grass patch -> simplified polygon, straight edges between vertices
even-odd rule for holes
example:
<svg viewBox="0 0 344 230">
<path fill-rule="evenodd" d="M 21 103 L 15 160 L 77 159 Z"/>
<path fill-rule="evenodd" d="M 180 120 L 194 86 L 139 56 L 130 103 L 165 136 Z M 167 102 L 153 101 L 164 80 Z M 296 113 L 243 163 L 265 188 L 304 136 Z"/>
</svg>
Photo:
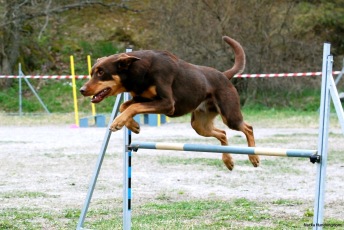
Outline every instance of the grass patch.
<svg viewBox="0 0 344 230">
<path fill-rule="evenodd" d="M 283 199 L 280 199 L 273 201 L 272 204 L 280 206 L 294 206 L 301 205 L 302 203 L 302 201 L 292 200 Z"/>
<path fill-rule="evenodd" d="M 16 229 L 20 230 L 21 229 L 32 230 L 55 226 L 57 227 L 60 226 L 57 222 L 55 222 L 56 218 L 56 214 L 48 212 L 38 209 L 24 208 L 19 209 L 4 209 L 0 211 L 0 229 Z"/>
<path fill-rule="evenodd" d="M 240 198 L 226 201 L 220 200 L 197 200 L 172 202 L 169 200 L 158 200 L 154 203 L 147 203 L 133 208 L 132 215 L 132 229 L 136 230 L 162 230 L 199 229 L 201 230 L 216 229 L 301 229 L 306 224 L 312 223 L 312 215 L 308 215 L 298 216 L 289 214 L 282 217 L 275 217 L 270 208 L 271 205 L 283 207 L 290 206 L 298 206 L 303 203 L 299 201 L 281 199 L 273 201 L 269 203 L 249 200 L 244 198 Z M 0 209 L 0 229 L 75 229 L 80 215 L 80 209 L 67 209 L 60 211 L 52 211 L 48 212 L 40 209 L 24 208 L 19 209 Z M 116 202 L 116 205 L 110 208 L 98 208 L 94 210 L 89 210 L 85 221 L 84 228 L 94 229 L 111 230 L 122 229 L 122 209 L 120 203 Z M 344 226 L 344 221 L 336 219 L 327 219 L 325 224 L 340 225 Z M 313 213 L 310 209 L 306 212 Z"/>
<path fill-rule="evenodd" d="M 1 193 L 0 196 L 0 198 L 39 198 L 50 197 L 50 195 L 42 192 L 24 191 L 26 192 L 18 191 L 13 191 L 11 192 Z"/>
<path fill-rule="evenodd" d="M 249 225 L 251 221 L 253 226 L 255 221 L 263 221 L 270 218 L 270 215 L 265 212 L 265 207 L 261 206 L 254 202 L 244 199 L 238 199 L 229 202 L 221 201 L 196 201 L 155 204 L 147 204 L 142 206 L 139 214 L 133 218 L 133 229 L 226 229 L 232 227 L 234 222 L 241 223 L 243 221 Z"/>
<path fill-rule="evenodd" d="M 344 156 L 343 151 L 337 151 L 332 150 L 328 151 L 328 162 L 333 163 L 338 163 L 342 164 L 344 161 Z"/>
<path fill-rule="evenodd" d="M 164 165 L 193 165 L 208 166 L 215 167 L 219 169 L 224 169 L 224 165 L 220 157 L 218 158 L 220 159 L 204 158 L 191 158 L 179 157 L 163 156 L 159 156 L 158 160 L 157 160 L 159 164 Z"/>
<path fill-rule="evenodd" d="M 163 156 L 159 156 L 157 162 L 162 165 L 189 165 L 208 166 L 216 168 L 216 170 L 222 170 L 227 172 L 227 169 L 224 164 L 220 157 L 218 159 L 210 158 L 189 158 L 181 157 Z M 296 175 L 300 175 L 304 172 L 297 168 L 293 167 L 293 163 L 291 161 L 295 161 L 297 162 L 301 160 L 298 158 L 285 158 L 279 157 L 275 159 L 265 158 L 261 161 L 261 166 L 272 172 L 277 173 L 283 173 Z M 251 162 L 247 159 L 241 160 L 234 160 L 235 166 L 252 166 Z M 308 162 L 308 159 L 300 159 Z"/>
</svg>

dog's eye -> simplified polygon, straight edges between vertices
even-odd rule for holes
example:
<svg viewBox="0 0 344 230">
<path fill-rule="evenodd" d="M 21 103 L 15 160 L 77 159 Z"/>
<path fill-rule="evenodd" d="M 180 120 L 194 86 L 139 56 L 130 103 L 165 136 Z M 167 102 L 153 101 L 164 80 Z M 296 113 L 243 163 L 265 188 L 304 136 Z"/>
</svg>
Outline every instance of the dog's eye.
<svg viewBox="0 0 344 230">
<path fill-rule="evenodd" d="M 103 76 L 104 72 L 103 70 L 98 70 L 97 75 L 99 77 Z"/>
</svg>

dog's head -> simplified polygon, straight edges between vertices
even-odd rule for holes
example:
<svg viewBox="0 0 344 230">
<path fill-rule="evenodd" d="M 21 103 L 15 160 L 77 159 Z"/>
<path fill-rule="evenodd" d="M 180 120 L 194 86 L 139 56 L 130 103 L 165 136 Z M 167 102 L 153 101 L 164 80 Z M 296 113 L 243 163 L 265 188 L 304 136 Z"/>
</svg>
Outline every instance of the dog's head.
<svg viewBox="0 0 344 230">
<path fill-rule="evenodd" d="M 81 94 L 84 96 L 92 96 L 91 102 L 95 103 L 99 103 L 105 98 L 109 96 L 114 96 L 120 93 L 128 91 L 128 90 L 123 84 L 123 76 L 129 69 L 132 64 L 141 59 L 134 56 L 130 56 L 124 53 L 121 54 L 100 58 L 99 58 L 96 63 L 92 68 L 91 73 L 91 79 L 83 85 L 80 89 Z"/>
</svg>

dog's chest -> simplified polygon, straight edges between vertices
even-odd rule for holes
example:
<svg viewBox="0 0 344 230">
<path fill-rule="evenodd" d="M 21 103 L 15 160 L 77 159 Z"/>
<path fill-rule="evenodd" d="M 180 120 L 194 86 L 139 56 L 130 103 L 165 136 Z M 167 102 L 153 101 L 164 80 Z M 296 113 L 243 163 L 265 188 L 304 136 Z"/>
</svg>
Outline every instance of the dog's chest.
<svg viewBox="0 0 344 230">
<path fill-rule="evenodd" d="M 137 97 L 137 96 L 149 99 L 152 99 L 156 97 L 157 95 L 156 86 L 151 86 L 146 90 L 145 90 L 141 93 L 136 93 L 132 91 L 130 93 L 132 97 Z"/>
</svg>

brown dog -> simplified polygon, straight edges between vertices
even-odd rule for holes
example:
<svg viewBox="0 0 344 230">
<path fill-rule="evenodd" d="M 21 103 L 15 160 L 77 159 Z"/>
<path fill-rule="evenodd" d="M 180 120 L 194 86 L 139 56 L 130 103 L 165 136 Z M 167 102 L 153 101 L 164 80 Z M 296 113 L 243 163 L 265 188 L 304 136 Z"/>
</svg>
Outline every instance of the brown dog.
<svg viewBox="0 0 344 230">
<path fill-rule="evenodd" d="M 249 146 L 255 146 L 255 142 L 252 127 L 243 121 L 243 117 L 240 110 L 239 97 L 237 92 L 230 80 L 234 75 L 242 72 L 245 66 L 245 54 L 241 44 L 224 35 L 223 40 L 232 47 L 235 53 L 235 63 L 233 67 L 223 73 L 213 68 L 190 64 L 178 58 L 169 52 L 146 50 L 113 55 L 99 59 L 96 64 L 92 67 L 91 78 L 79 91 L 85 96 L 94 95 L 91 101 L 96 104 L 106 97 L 124 92 L 128 92 L 132 95 L 132 99 L 122 104 L 120 108 L 121 113 L 113 122 L 111 126 L 112 131 L 120 130 L 124 125 L 135 133 L 139 133 L 140 129 L 139 124 L 132 118 L 137 114 L 146 114 L 150 113 L 163 114 L 172 117 L 177 117 L 192 112 L 191 125 L 198 134 L 207 137 L 215 137 L 224 145 L 228 145 L 226 132 L 213 126 L 213 120 L 219 113 L 223 121 L 228 127 L 234 130 L 242 131 L 245 135 Z M 223 154 L 222 159 L 229 170 L 233 170 L 234 164 L 230 154 Z M 259 164 L 259 157 L 255 155 L 249 155 L 249 159 L 256 168 Z"/>
</svg>

